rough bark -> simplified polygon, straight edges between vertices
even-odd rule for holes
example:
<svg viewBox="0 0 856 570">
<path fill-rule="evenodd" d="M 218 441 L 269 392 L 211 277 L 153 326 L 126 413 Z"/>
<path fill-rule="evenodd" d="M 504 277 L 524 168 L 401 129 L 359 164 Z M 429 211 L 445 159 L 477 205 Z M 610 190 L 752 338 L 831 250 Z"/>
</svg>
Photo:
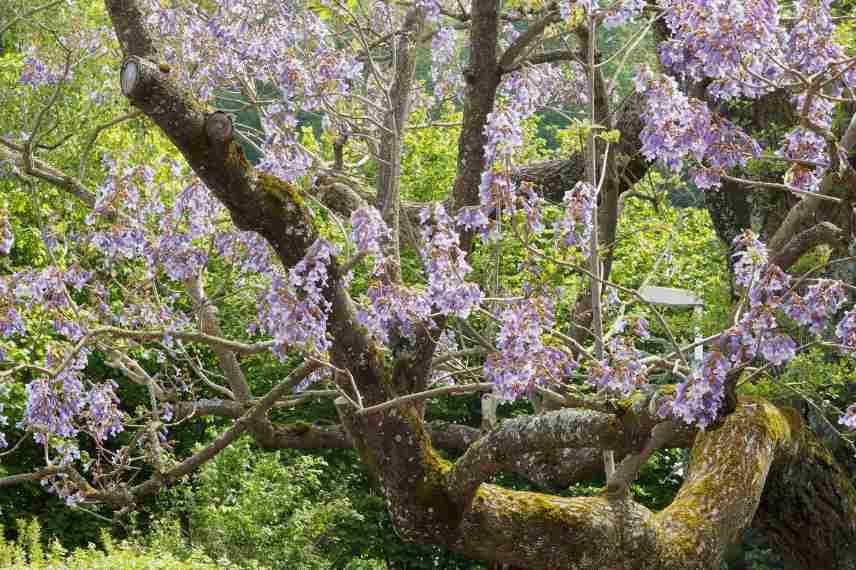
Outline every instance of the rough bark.
<svg viewBox="0 0 856 570">
<path fill-rule="evenodd" d="M 699 435 L 693 448 L 689 475 L 673 503 L 661 513 L 654 514 L 631 501 L 611 501 L 606 496 L 566 499 L 531 493 L 512 492 L 490 485 L 482 485 L 469 509 L 465 512 L 451 545 L 479 558 L 505 561 L 525 568 L 620 568 L 624 569 L 717 568 L 724 549 L 752 519 L 763 491 L 766 474 L 777 457 L 788 457 L 795 461 L 800 457 L 802 426 L 792 424 L 791 416 L 764 402 L 746 402 L 717 428 Z M 836 530 L 852 540 L 853 533 L 840 525 Z M 846 564 L 829 568 L 849 568 Z"/>
<path fill-rule="evenodd" d="M 792 570 L 808 568 L 856 568 L 856 492 L 851 482 L 852 474 L 843 469 L 832 456 L 808 430 L 804 429 L 796 438 L 800 453 L 780 457 L 772 465 L 754 523 L 755 527 L 762 531 L 785 559 Z"/>
<path fill-rule="evenodd" d="M 416 65 L 416 43 L 422 32 L 425 18 L 423 10 L 417 8 L 410 10 L 406 17 L 402 32 L 395 41 L 395 59 L 394 80 L 389 92 L 391 107 L 384 118 L 384 129 L 380 136 L 378 173 L 376 183 L 377 192 L 376 205 L 387 225 L 391 230 L 391 238 L 388 248 L 392 258 L 399 262 L 388 270 L 393 273 L 388 277 L 400 282 L 400 210 L 401 206 L 400 191 L 401 167 L 405 127 L 410 108 Z"/>
<path fill-rule="evenodd" d="M 485 128 L 488 116 L 494 107 L 497 88 L 502 77 L 498 61 L 499 8 L 498 2 L 491 0 L 473 0 L 470 23 L 471 31 L 470 62 L 464 73 L 466 89 L 463 113 L 463 123 L 458 143 L 457 173 L 452 192 L 452 202 L 453 210 L 478 204 L 478 190 L 485 163 Z M 469 250 L 473 237 L 471 232 L 464 232 L 461 241 L 463 250 Z"/>
</svg>

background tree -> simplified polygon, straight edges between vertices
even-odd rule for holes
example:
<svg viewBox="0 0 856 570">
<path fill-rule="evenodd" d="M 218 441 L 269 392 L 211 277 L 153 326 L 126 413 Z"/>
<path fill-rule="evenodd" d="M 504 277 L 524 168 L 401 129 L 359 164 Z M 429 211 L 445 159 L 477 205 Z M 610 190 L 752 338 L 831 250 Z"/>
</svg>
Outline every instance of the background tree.
<svg viewBox="0 0 856 570">
<path fill-rule="evenodd" d="M 2 231 L 7 254 L 22 246 L 16 225 L 37 228 L 27 260 L 14 254 L 2 287 L 5 376 L 25 403 L 19 427 L 43 449 L 44 467 L 0 479 L 4 486 L 36 479 L 70 503 L 106 503 L 122 517 L 248 435 L 262 449 L 355 448 L 382 493 L 392 522 L 402 539 L 445 546 L 470 557 L 528 567 L 714 568 L 748 523 L 754 522 L 791 563 L 846 569 L 855 564 L 856 496 L 845 471 L 806 427 L 801 415 L 758 397 L 738 399 L 738 389 L 813 347 L 851 356 L 856 348 L 856 313 L 847 299 L 852 276 L 855 119 L 852 110 L 856 63 L 845 42 L 851 21 L 846 4 L 745 2 L 496 3 L 252 2 L 105 1 L 15 5 L 12 18 L 1 24 L 25 50 L 8 64 L 20 73 L 16 89 L 4 93 L 4 108 L 24 119 L 0 143 L 9 175 L 25 187 L 8 204 L 29 218 L 7 218 Z M 634 196 L 658 203 L 639 183 L 655 175 L 650 162 L 722 199 L 709 201 L 718 232 L 732 244 L 736 301 L 723 330 L 706 336 L 701 362 L 658 308 L 645 302 L 635 284 L 613 278 L 622 207 Z M 403 186 L 423 184 L 408 171 L 408 136 L 421 129 L 457 129 L 457 169 L 407 201 Z M 670 504 L 655 514 L 629 493 L 641 467 L 660 449 L 691 449 L 681 488 Z M 575 106 L 586 111 L 566 134 L 568 156 L 546 158 L 527 144 L 526 119 L 545 109 L 564 114 Z M 429 398 L 484 391 L 481 428 L 431 421 Z M 566 486 L 603 471 L 606 487 L 594 497 L 569 497 L 503 488 L 501 473 L 517 473 L 542 486 Z M 209 417 L 225 421 L 213 441 L 192 451 L 175 443 L 168 434 Z M 287 409 L 335 397 L 336 425 L 288 421 Z M 536 413 L 496 422 L 495 401 L 529 398 Z M 621 72 L 653 36 L 658 58 L 634 72 L 631 91 Z M 134 124 L 98 164 L 91 152 L 121 122 Z M 738 188 L 788 197 L 773 206 L 753 194 L 742 203 L 727 191 Z M 630 29 L 619 48 L 598 40 L 602 26 Z M 431 46 L 430 91 L 418 82 L 419 55 Z M 785 273 L 821 245 L 826 247 L 819 266 Z M 755 139 L 745 129 L 771 123 L 781 126 Z M 317 117 L 320 142 L 299 128 Z M 516 254 L 524 257 L 513 278 L 505 267 Z M 850 407 L 839 424 L 856 425 L 856 408 Z M 118 71 L 121 95 L 105 77 Z"/>
</svg>

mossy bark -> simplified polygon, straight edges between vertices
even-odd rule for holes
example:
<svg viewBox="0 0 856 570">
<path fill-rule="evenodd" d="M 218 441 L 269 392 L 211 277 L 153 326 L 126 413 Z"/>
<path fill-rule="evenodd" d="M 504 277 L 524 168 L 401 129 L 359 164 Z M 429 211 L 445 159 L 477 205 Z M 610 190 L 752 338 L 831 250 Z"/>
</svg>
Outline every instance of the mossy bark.
<svg viewBox="0 0 856 570">
<path fill-rule="evenodd" d="M 381 471 L 388 504 L 401 536 L 423 542 L 442 543 L 473 558 L 509 563 L 521 568 L 602 569 L 717 569 L 727 548 L 753 520 L 767 520 L 769 530 L 801 520 L 831 532 L 827 540 L 801 541 L 798 546 L 832 570 L 852 568 L 853 521 L 852 502 L 842 502 L 841 497 L 852 497 L 852 486 L 823 450 L 802 425 L 798 416 L 764 401 L 745 401 L 715 429 L 699 434 L 694 442 L 687 479 L 672 504 L 657 514 L 631 500 L 606 496 L 566 498 L 537 493 L 511 491 L 491 484 L 480 484 L 473 498 L 463 509 L 454 505 L 458 498 L 441 484 L 449 466 L 430 451 L 430 442 L 415 435 L 403 447 L 416 445 L 408 457 L 387 457 L 402 450 L 402 441 L 385 450 L 382 461 L 374 460 L 372 467 Z M 823 505 L 833 497 L 838 497 L 837 517 L 824 516 L 831 507 Z M 407 481 L 401 474 L 415 469 L 421 471 L 423 479 Z M 421 420 L 413 413 L 410 420 L 398 425 L 417 428 Z M 795 519 L 792 514 L 806 511 L 815 515 Z"/>
</svg>

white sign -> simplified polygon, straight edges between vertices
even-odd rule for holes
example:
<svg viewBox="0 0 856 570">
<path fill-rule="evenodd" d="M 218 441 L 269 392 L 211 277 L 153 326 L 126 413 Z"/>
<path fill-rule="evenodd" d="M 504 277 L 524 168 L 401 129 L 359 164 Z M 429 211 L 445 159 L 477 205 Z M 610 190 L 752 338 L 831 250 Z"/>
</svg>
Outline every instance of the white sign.
<svg viewBox="0 0 856 570">
<path fill-rule="evenodd" d="M 650 286 L 644 286 L 639 291 L 640 296 L 648 303 L 673 306 L 703 306 L 703 300 L 690 290 L 673 288 Z"/>
</svg>

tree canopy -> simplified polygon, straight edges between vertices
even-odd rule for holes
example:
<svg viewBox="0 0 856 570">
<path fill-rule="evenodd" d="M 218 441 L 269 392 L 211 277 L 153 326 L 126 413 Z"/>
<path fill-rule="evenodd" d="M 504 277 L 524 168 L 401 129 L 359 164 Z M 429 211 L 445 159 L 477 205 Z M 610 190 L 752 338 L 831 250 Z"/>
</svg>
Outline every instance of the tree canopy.
<svg viewBox="0 0 856 570">
<path fill-rule="evenodd" d="M 849 474 L 810 428 L 807 416 L 761 390 L 800 367 L 803 353 L 846 364 L 856 357 L 856 45 L 852 2 L 835 0 L 552 1 L 192 0 L 3 0 L 11 8 L 0 15 L 0 201 L 0 376 L 12 425 L 1 443 L 15 451 L 24 441 L 40 445 L 40 466 L 0 478 L 0 487 L 36 480 L 70 504 L 107 504 L 119 519 L 249 437 L 260 449 L 354 449 L 379 489 L 397 534 L 406 541 L 441 545 L 471 558 L 529 568 L 718 568 L 727 549 L 751 523 L 796 567 L 856 567 L 856 494 Z M 639 200 L 660 214 L 667 185 L 699 193 L 726 251 L 719 269 L 732 287 L 720 314 L 691 319 L 677 307 L 710 305 L 709 290 L 650 292 L 680 268 L 671 241 L 645 252 L 623 214 Z M 676 496 L 656 512 L 631 492 L 643 466 L 664 449 L 689 449 Z M 438 397 L 480 394 L 480 426 L 434 420 L 432 406 Z M 846 385 L 833 405 L 809 399 L 832 432 L 856 430 L 856 407 Z M 295 421 L 294 411 L 321 401 L 335 405 L 335 422 Z M 592 497 L 556 492 L 601 473 L 606 485 Z M 193 425 L 214 426 L 217 435 L 197 447 L 177 443 Z M 509 472 L 527 481 L 528 490 L 502 482 Z"/>
</svg>

